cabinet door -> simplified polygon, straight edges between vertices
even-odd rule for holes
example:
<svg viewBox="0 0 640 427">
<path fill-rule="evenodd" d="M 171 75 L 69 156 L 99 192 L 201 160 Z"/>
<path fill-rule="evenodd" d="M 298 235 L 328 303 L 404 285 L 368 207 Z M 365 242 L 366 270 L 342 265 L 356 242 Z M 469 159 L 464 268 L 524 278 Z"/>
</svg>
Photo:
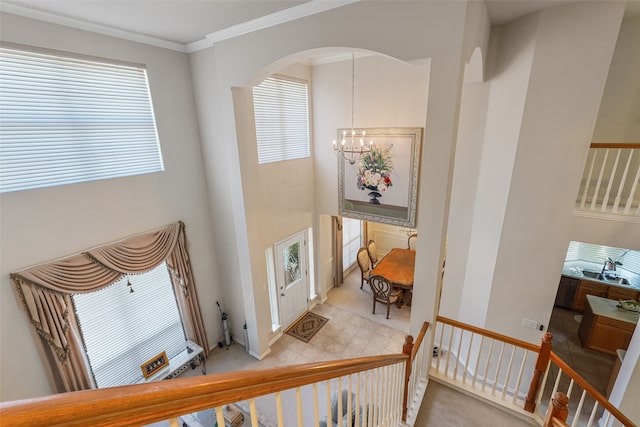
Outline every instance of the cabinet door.
<svg viewBox="0 0 640 427">
<path fill-rule="evenodd" d="M 615 300 L 635 300 L 639 297 L 640 292 L 634 289 L 620 287 L 618 286 L 609 286 L 608 292 L 607 294 L 607 298 Z"/>
<path fill-rule="evenodd" d="M 584 280 L 580 280 L 579 286 L 575 296 L 572 308 L 577 311 L 584 311 L 586 303 L 586 295 L 593 295 L 603 297 L 607 297 L 608 285 L 604 284 L 605 283 L 593 282 Z"/>
<path fill-rule="evenodd" d="M 630 342 L 633 333 L 613 326 L 612 326 L 595 322 L 588 341 L 587 348 L 600 351 L 616 357 L 616 349 L 621 349 L 626 350 Z"/>
</svg>

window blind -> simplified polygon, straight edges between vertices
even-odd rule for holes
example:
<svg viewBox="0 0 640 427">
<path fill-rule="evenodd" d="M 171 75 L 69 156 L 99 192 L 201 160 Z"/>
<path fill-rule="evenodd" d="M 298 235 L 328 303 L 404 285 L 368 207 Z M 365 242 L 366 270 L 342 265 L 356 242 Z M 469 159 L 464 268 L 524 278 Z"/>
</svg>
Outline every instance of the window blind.
<svg viewBox="0 0 640 427">
<path fill-rule="evenodd" d="M 253 89 L 254 110 L 259 164 L 310 157 L 309 140 L 308 107 L 308 86 L 306 82 L 295 81 L 281 78 L 269 77 Z"/>
<path fill-rule="evenodd" d="M 347 218 L 343 218 L 342 228 L 343 238 L 343 267 L 345 271 L 356 262 L 357 253 L 361 246 L 361 221 L 359 220 Z"/>
<path fill-rule="evenodd" d="M 94 292 L 73 295 L 73 299 L 83 338 L 87 355 L 96 381 L 99 388 L 130 384 L 142 377 L 140 365 L 165 350 L 169 359 L 183 350 L 186 339 L 166 261 L 149 272 L 136 275 L 124 276 L 112 285 Z"/>
<path fill-rule="evenodd" d="M 147 79 L 146 69 L 6 48 L 0 49 L 0 193 L 155 172 L 164 170 Z"/>
</svg>

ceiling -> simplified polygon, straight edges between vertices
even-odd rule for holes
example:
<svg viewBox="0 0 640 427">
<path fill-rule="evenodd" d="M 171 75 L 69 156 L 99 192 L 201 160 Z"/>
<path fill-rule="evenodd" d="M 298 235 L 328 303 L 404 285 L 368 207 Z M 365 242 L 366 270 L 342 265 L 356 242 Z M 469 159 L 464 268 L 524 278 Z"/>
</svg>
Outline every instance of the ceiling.
<svg viewBox="0 0 640 427">
<path fill-rule="evenodd" d="M 2 0 L 0 4 L 0 10 L 32 18 L 129 39 L 176 50 L 190 52 L 210 45 L 214 42 L 349 4 L 359 0 L 144 0 Z M 579 0 L 486 0 L 490 21 L 495 25 L 502 24 L 543 8 Z M 640 13 L 640 0 L 630 0 L 628 9 Z"/>
</svg>

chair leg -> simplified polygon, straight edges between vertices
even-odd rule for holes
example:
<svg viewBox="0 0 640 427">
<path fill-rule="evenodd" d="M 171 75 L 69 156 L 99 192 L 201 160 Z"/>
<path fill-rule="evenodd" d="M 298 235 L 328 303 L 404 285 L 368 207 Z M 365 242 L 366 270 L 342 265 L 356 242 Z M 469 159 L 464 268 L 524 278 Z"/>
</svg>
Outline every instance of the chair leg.
<svg viewBox="0 0 640 427">
<path fill-rule="evenodd" d="M 362 275 L 361 277 L 361 286 L 360 288 L 362 291 L 364 282 L 364 278 Z"/>
<path fill-rule="evenodd" d="M 375 296 L 374 294 L 373 301 L 373 305 L 372 314 L 375 314 L 375 309 L 376 301 Z"/>
<path fill-rule="evenodd" d="M 389 315 L 391 303 L 388 300 L 387 303 L 387 314 L 386 319 L 389 319 Z"/>
</svg>

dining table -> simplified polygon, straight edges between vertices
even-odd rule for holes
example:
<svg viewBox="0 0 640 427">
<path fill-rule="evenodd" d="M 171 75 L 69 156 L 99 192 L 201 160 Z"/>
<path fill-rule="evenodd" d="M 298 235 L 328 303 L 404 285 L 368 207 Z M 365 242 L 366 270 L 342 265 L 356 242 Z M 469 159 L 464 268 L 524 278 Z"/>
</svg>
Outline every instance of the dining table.
<svg viewBox="0 0 640 427">
<path fill-rule="evenodd" d="M 402 248 L 393 248 L 387 255 L 383 257 L 371 272 L 371 276 L 376 275 L 380 275 L 389 281 L 394 288 L 401 289 L 404 297 L 398 300 L 399 308 L 404 302 L 410 307 L 414 279 L 415 257 L 415 250 Z"/>
</svg>

